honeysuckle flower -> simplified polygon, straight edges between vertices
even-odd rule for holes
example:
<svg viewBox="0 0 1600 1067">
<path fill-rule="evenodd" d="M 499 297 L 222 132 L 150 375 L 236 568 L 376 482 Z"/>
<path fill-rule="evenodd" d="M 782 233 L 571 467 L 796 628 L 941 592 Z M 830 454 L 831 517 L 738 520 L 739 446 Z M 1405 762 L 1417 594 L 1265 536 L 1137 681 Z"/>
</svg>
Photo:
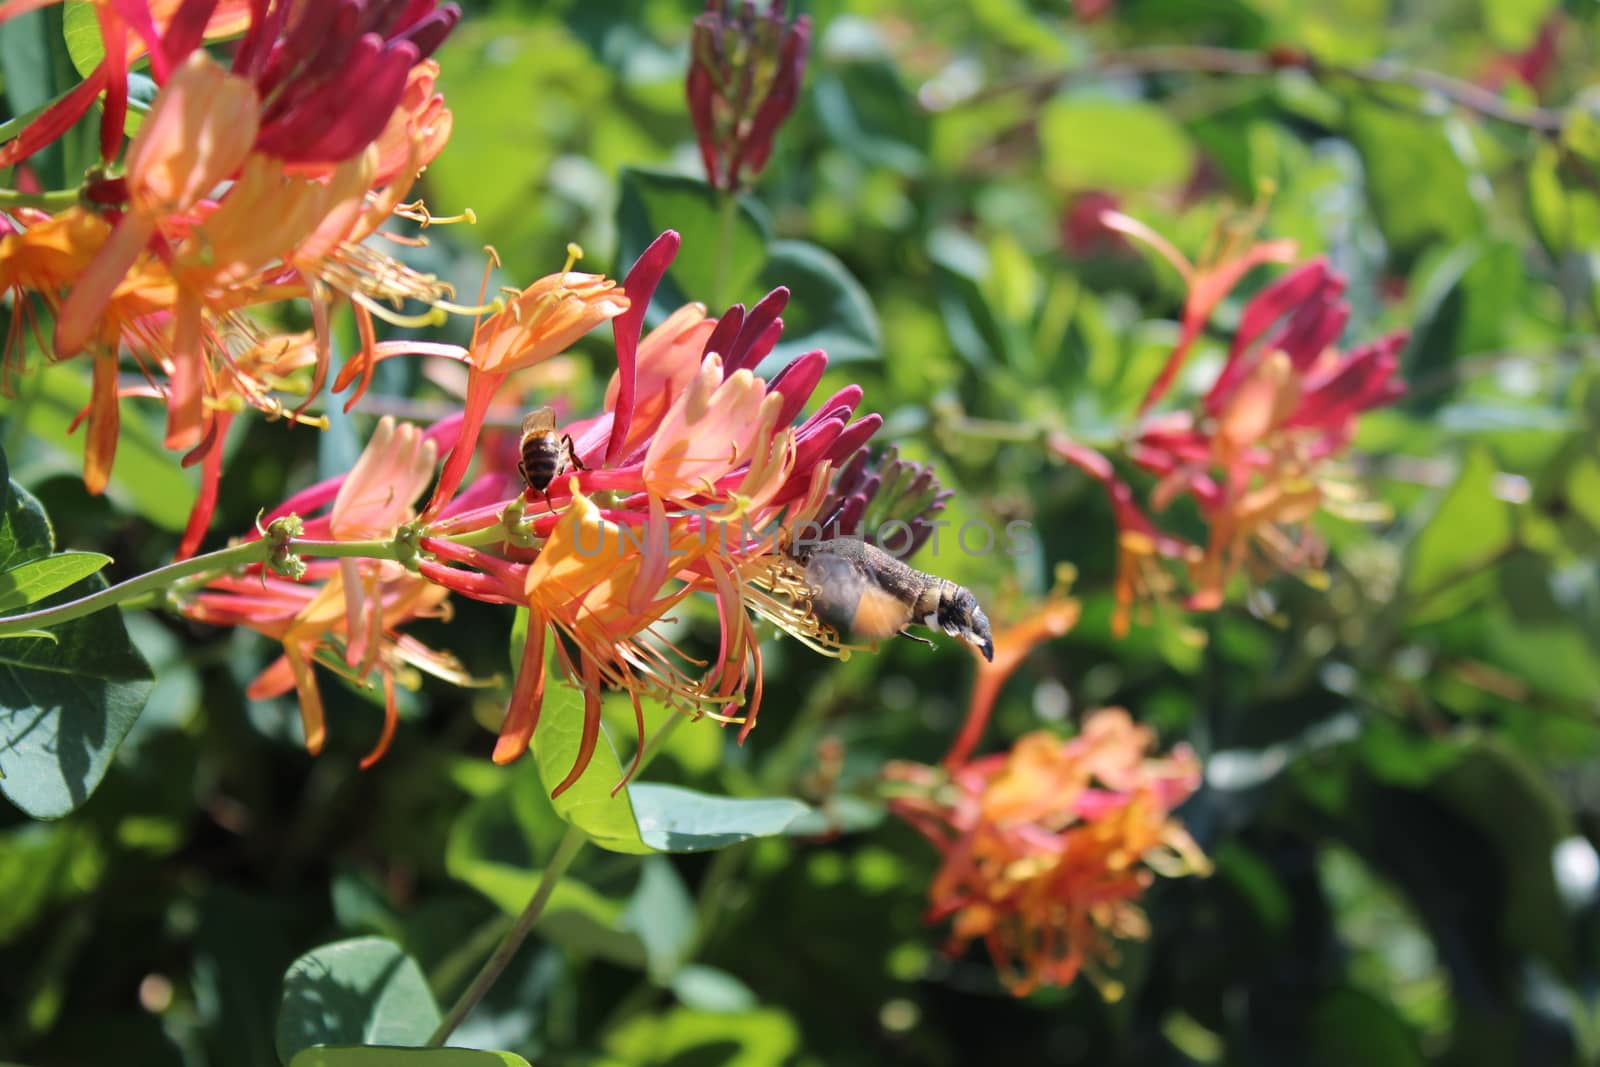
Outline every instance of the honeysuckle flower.
<svg viewBox="0 0 1600 1067">
<path fill-rule="evenodd" d="M 1065 986 L 1085 973 L 1109 1000 L 1120 996 L 1121 988 L 1104 970 L 1117 959 L 1115 939 L 1148 937 L 1149 923 L 1137 903 L 1156 875 L 1208 874 L 1210 864 L 1172 812 L 1201 784 L 1199 761 L 1181 744 L 1165 757 L 1149 756 L 1155 737 L 1120 708 L 1107 708 L 1088 716 L 1079 735 L 1068 740 L 1040 730 L 1020 738 L 1009 751 L 971 761 L 948 773 L 916 764 L 891 764 L 884 774 L 896 791 L 890 807 L 935 844 L 943 858 L 930 888 L 929 922 L 951 920 L 950 952 L 959 953 L 981 939 L 1010 991 L 1021 997 L 1043 986 Z"/>
<path fill-rule="evenodd" d="M 353 303 L 364 354 L 379 351 L 370 319 L 412 299 L 444 310 L 449 287 L 363 244 L 392 213 L 427 219 L 424 209 L 401 201 L 450 133 L 450 114 L 434 89 L 438 66 L 426 58 L 460 17 L 455 7 L 426 0 L 351 0 L 338 4 L 163 2 L 96 5 L 108 51 L 102 83 L 125 74 L 125 61 L 148 52 L 159 93 L 127 152 L 123 177 L 93 179 L 84 187 L 87 204 L 54 217 L 18 211 L 11 243 L 22 258 L 0 269 L 0 283 L 13 290 L 26 320 L 31 293 L 56 317 L 51 349 L 57 359 L 88 351 L 96 364 L 85 455 L 85 484 L 92 493 L 104 490 L 119 428 L 117 364 L 126 349 L 168 407 L 167 447 L 186 451 L 185 463 L 204 462 L 226 431 L 226 415 L 238 400 L 277 415 L 283 407 L 265 380 L 243 381 L 238 355 L 260 331 L 243 312 L 254 305 L 290 299 L 309 300 L 317 343 L 306 397 L 319 393 L 329 364 L 331 302 L 341 296 Z M 219 468 L 212 462 L 180 554 L 193 550 Z M 205 38 L 245 31 L 227 68 L 198 47 Z M 19 369 L 16 332 L 8 340 L 7 367 Z M 5 5 L 0 20 L 28 6 Z"/>
<path fill-rule="evenodd" d="M 1141 411 L 1147 411 L 1167 392 L 1215 308 L 1252 268 L 1265 263 L 1291 261 L 1297 246 L 1290 240 L 1258 241 L 1253 238 L 1260 218 L 1250 218 L 1236 225 L 1220 227 L 1214 241 L 1215 248 L 1198 264 L 1192 263 L 1166 238 L 1138 220 L 1116 211 L 1105 211 L 1100 218 L 1106 229 L 1142 240 L 1164 258 L 1181 277 L 1187 287 L 1178 340 L 1163 369 L 1142 402 Z"/>
<path fill-rule="evenodd" d="M 755 0 L 708 0 L 705 11 L 695 19 L 686 89 L 689 109 L 709 183 L 725 190 L 738 190 L 744 181 L 756 177 L 765 168 L 776 132 L 797 102 L 809 47 L 810 19 L 804 15 L 787 24 L 783 0 L 771 0 L 765 12 L 758 13 Z"/>
<path fill-rule="evenodd" d="M 599 690 L 607 687 L 654 697 L 687 712 L 754 727 L 761 701 L 761 657 L 751 612 L 767 617 L 821 652 L 845 651 L 802 605 L 803 575 L 782 549 L 789 529 L 817 517 L 835 465 L 859 448 L 881 421 L 873 415 L 851 421 L 861 390 L 849 386 L 796 425 L 827 360 L 820 352 L 801 356 L 768 382 L 753 371 L 777 341 L 784 290 L 714 321 L 698 306 L 682 309 L 641 339 L 642 312 L 677 246 L 671 233 L 653 244 L 624 279 L 625 294 L 596 286 L 617 331 L 618 368 L 601 413 L 557 427 L 572 438 L 581 469 L 561 474 L 534 503 L 503 457 L 491 457 L 483 473 L 455 497 L 435 491 L 421 574 L 467 597 L 527 608 L 530 623 L 518 677 L 495 750 L 496 761 L 513 761 L 526 751 L 540 716 L 549 653 L 567 681 L 586 693 L 586 717 L 578 761 L 556 791 L 566 790 L 585 769 L 599 730 Z M 712 598 L 719 616 L 719 644 L 715 657 L 701 664 L 664 641 L 656 627 L 666 612 L 700 592 Z M 537 331 L 508 346 L 499 330 L 488 334 L 490 353 L 468 352 L 464 362 L 501 368 L 555 353 L 541 348 L 547 335 L 573 340 L 596 309 L 580 299 L 562 319 L 563 332 Z M 464 473 L 477 447 L 469 443 L 475 401 L 470 397 L 451 459 Z M 485 544 L 481 534 L 503 529 L 503 539 Z"/>
<path fill-rule="evenodd" d="M 249 628 L 281 642 L 284 650 L 246 689 L 253 700 L 297 692 L 307 750 L 320 753 L 326 738 L 324 707 L 312 666 L 317 662 L 364 687 L 375 672 L 385 698 L 385 722 L 377 744 L 361 764 L 370 767 L 389 746 L 397 720 L 395 685 L 418 686 L 418 669 L 461 685 L 478 685 L 452 656 L 428 648 L 399 630 L 416 618 L 448 618 L 448 590 L 389 559 L 311 560 L 298 580 L 278 576 L 257 563 L 239 575 L 218 576 L 183 598 L 180 611 L 196 621 Z M 351 472 L 296 495 L 276 510 L 280 514 L 308 512 L 327 506 L 327 514 L 304 520 L 304 537 L 344 541 L 392 539 L 401 526 L 415 518 L 414 504 L 430 481 L 436 464 L 437 446 L 418 428 L 384 417 Z"/>
<path fill-rule="evenodd" d="M 993 639 L 993 656 L 989 660 L 975 653 L 977 673 L 962 729 L 944 759 L 945 766 L 955 769 L 966 763 L 980 740 L 1002 687 L 1034 649 L 1045 642 L 1066 634 L 1076 623 L 1081 613 L 1080 603 L 1068 595 L 1064 582 L 1019 619 L 996 629 Z"/>
<path fill-rule="evenodd" d="M 1149 410 L 1166 391 L 1213 310 L 1252 266 L 1293 255 L 1290 241 L 1249 241 L 1246 227 L 1231 231 L 1212 267 L 1194 268 L 1161 236 L 1135 220 L 1113 212 L 1102 216 L 1109 227 L 1152 244 L 1190 283 L 1179 341 L 1141 406 L 1142 420 L 1130 436 L 1127 457 L 1159 479 L 1148 497 L 1151 512 L 1162 512 L 1181 496 L 1191 497 L 1207 527 L 1203 549 L 1159 529 L 1105 456 L 1058 433 L 1049 439 L 1050 450 L 1103 484 L 1111 501 L 1120 533 L 1113 632 L 1125 633 L 1134 601 L 1176 592 L 1175 569 L 1185 568 L 1190 586 L 1185 607 L 1213 611 L 1223 603 L 1229 581 L 1243 571 L 1258 579 L 1286 571 L 1320 583 L 1325 549 L 1310 523 L 1317 512 L 1328 509 L 1352 518 L 1375 518 L 1382 512 L 1363 505 L 1358 491 L 1337 476 L 1336 458 L 1351 443 L 1360 413 L 1396 399 L 1405 389 L 1396 376 L 1404 332 L 1344 352 L 1336 346 L 1350 316 L 1344 280 L 1321 257 L 1304 263 L 1265 286 L 1244 305 L 1227 357 L 1212 383 L 1191 407 L 1161 412 Z"/>
<path fill-rule="evenodd" d="M 1221 605 L 1228 578 L 1244 569 L 1301 573 L 1317 581 L 1325 550 L 1308 521 L 1323 507 L 1361 518 L 1358 496 L 1335 476 L 1331 461 L 1350 443 L 1360 413 L 1398 398 L 1405 388 L 1396 378 L 1403 332 L 1344 352 L 1333 346 L 1348 319 L 1343 280 L 1321 258 L 1308 262 L 1262 290 L 1246 305 L 1228 358 L 1197 411 L 1177 411 L 1147 421 L 1130 449 L 1130 458 L 1160 478 L 1151 500 L 1159 510 L 1181 493 L 1192 497 L 1208 525 L 1208 541 L 1202 557 L 1193 563 L 1190 607 L 1208 611 Z"/>
<path fill-rule="evenodd" d="M 462 432 L 446 461 L 428 511 L 434 513 L 458 490 L 472 458 L 483 419 L 494 396 L 511 374 L 535 365 L 561 353 L 596 326 L 624 314 L 631 304 L 626 292 L 604 276 L 571 271 L 571 267 L 582 251 L 569 245 L 569 259 L 562 271 L 543 277 L 515 295 L 504 308 L 476 324 L 471 343 L 461 358 L 469 368 Z M 335 386 L 341 388 L 358 375 L 369 381 L 372 361 L 351 361 Z"/>
</svg>

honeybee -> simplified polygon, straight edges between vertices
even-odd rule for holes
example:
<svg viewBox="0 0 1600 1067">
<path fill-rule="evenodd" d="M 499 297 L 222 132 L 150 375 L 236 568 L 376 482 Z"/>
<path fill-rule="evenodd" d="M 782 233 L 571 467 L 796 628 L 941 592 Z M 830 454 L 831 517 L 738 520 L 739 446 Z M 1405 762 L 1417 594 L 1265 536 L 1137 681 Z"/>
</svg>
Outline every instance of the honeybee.
<svg viewBox="0 0 1600 1067">
<path fill-rule="evenodd" d="M 540 493 L 549 507 L 547 488 L 556 477 L 569 467 L 580 471 L 585 469 L 578 458 L 570 434 L 557 434 L 555 430 L 555 413 L 551 407 L 540 407 L 526 414 L 521 425 L 519 472 L 529 488 Z"/>
<path fill-rule="evenodd" d="M 932 646 L 933 642 L 907 631 L 906 627 L 918 624 L 961 640 L 992 662 L 994 649 L 989 621 L 971 590 L 945 579 L 918 571 L 886 552 L 858 538 L 840 536 L 807 547 L 793 554 L 804 570 L 811 593 L 811 608 L 820 620 L 844 632 L 875 642 L 898 634 Z"/>
</svg>

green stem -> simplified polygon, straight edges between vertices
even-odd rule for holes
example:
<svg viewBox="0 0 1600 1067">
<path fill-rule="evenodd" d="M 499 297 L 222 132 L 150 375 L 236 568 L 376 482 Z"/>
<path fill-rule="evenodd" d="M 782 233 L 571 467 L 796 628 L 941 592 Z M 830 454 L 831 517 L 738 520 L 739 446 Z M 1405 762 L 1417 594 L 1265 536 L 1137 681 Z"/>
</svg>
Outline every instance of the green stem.
<svg viewBox="0 0 1600 1067">
<path fill-rule="evenodd" d="M 0 619 L 0 636 L 59 625 L 104 609 L 133 602 L 143 605 L 159 601 L 161 594 L 179 581 L 199 574 L 224 572 L 270 559 L 276 551 L 283 550 L 323 557 L 351 557 L 401 560 L 402 549 L 392 540 L 351 541 L 347 542 L 293 539 L 280 543 L 270 538 L 261 538 L 165 566 L 70 602 Z"/>
<path fill-rule="evenodd" d="M 0 619 L 0 636 L 14 632 L 44 628 L 67 622 L 122 603 L 135 597 L 159 591 L 188 576 L 209 571 L 222 571 L 266 560 L 277 547 L 265 538 L 198 556 L 163 567 L 67 603 Z"/>
<path fill-rule="evenodd" d="M 33 193 L 7 189 L 0 189 L 0 209 L 32 208 L 52 212 L 69 208 L 79 203 L 80 195 L 78 189 L 58 190 L 41 193 Z"/>
<path fill-rule="evenodd" d="M 537 921 L 560 878 L 588 838 L 587 833 L 570 823 L 525 909 L 500 941 L 491 955 L 426 1043 L 426 1047 L 440 1047 L 486 994 L 510 962 Z M 687 716 L 674 715 L 647 741 L 639 762 L 639 774 L 645 770 Z"/>
<path fill-rule="evenodd" d="M 425 1047 L 441 1047 L 451 1034 L 483 998 L 510 962 L 538 919 L 560 879 L 587 840 L 587 835 L 575 825 L 569 824 L 542 876 L 529 903 L 480 971 L 427 1041 Z"/>
<path fill-rule="evenodd" d="M 725 292 L 728 276 L 728 266 L 733 256 L 733 238 L 738 206 L 737 197 L 733 192 L 722 194 L 719 212 L 720 216 L 718 244 L 716 254 L 713 290 L 713 311 L 720 315 L 729 305 L 729 295 Z"/>
</svg>

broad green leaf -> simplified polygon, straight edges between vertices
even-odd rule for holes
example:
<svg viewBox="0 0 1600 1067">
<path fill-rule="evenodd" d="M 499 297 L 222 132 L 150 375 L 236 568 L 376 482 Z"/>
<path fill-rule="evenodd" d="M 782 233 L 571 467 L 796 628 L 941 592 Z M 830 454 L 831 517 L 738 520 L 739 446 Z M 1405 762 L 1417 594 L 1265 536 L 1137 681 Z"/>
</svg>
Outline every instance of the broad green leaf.
<svg viewBox="0 0 1600 1067">
<path fill-rule="evenodd" d="M 717 968 L 696 964 L 682 966 L 673 976 L 670 987 L 681 1003 L 688 1008 L 717 1013 L 742 1013 L 756 1007 L 758 1000 L 753 991 L 735 976 Z"/>
<path fill-rule="evenodd" d="M 701 301 L 717 316 L 735 302 L 751 303 L 763 294 L 757 283 L 768 254 L 768 227 L 747 198 L 733 202 L 703 181 L 682 175 L 629 167 L 621 171 L 618 213 L 618 273 L 624 271 L 650 243 L 667 228 L 680 232 L 682 247 L 652 301 L 652 320 L 687 302 Z"/>
<path fill-rule="evenodd" d="M 1422 1067 L 1425 1062 L 1416 1035 L 1393 1008 L 1365 992 L 1350 988 L 1336 988 L 1318 998 L 1307 1019 L 1304 1041 L 1306 1067 L 1342 1067 L 1353 1064 L 1381 1065 L 1385 1067 Z"/>
<path fill-rule="evenodd" d="M 95 829 L 81 822 L 72 821 L 49 824 L 23 824 L 0 833 L 0 897 L 6 904 L 0 911 L 0 945 L 20 937 L 48 909 L 90 893 L 99 883 L 106 866 L 105 850 Z"/>
<path fill-rule="evenodd" d="M 1385 235 L 1401 255 L 1417 254 L 1428 242 L 1462 240 L 1482 231 L 1484 210 L 1470 188 L 1472 176 L 1438 118 L 1415 115 L 1377 103 L 1363 103 L 1350 108 L 1349 136 L 1363 159 L 1369 197 Z"/>
<path fill-rule="evenodd" d="M 529 1067 L 528 1061 L 513 1053 L 457 1048 L 417 1048 L 358 1046 L 354 1047 L 321 1047 L 304 1049 L 295 1055 L 287 1067 Z"/>
<path fill-rule="evenodd" d="M 837 143 L 869 164 L 885 167 L 907 177 L 916 178 L 926 170 L 930 123 L 926 112 L 902 84 L 895 67 L 886 62 L 864 61 L 846 64 L 819 74 L 812 87 L 812 96 L 823 127 Z"/>
<path fill-rule="evenodd" d="M 1521 52 L 1533 44 L 1543 23 L 1560 5 L 1558 0 L 1479 0 L 1484 23 L 1495 43 L 1506 52 Z"/>
<path fill-rule="evenodd" d="M 26 638 L 0 643 L 0 758 L 0 790 L 14 803 L 35 818 L 56 818 L 82 805 L 99 783 L 153 688 L 151 670 L 131 643 L 119 611 L 105 610 L 52 628 L 54 639 Z M 0 521 L 0 568 L 8 569 L 49 555 L 54 544 L 48 521 L 37 501 L 13 483 L 8 507 Z M 84 595 L 106 586 L 98 574 L 57 595 Z"/>
<path fill-rule="evenodd" d="M 111 562 L 111 558 L 100 553 L 71 551 L 51 555 L 44 558 L 30 561 L 0 573 L 0 612 L 8 612 L 15 608 L 35 603 L 97 572 Z"/>
<path fill-rule="evenodd" d="M 1540 768 L 1521 754 L 1495 739 L 1483 738 L 1454 766 L 1441 773 L 1429 791 L 1432 798 L 1475 827 L 1492 849 L 1482 860 L 1505 879 L 1501 892 L 1501 924 L 1498 933 L 1504 943 L 1570 974 L 1575 947 L 1556 883 L 1553 861 L 1556 847 L 1574 832 L 1569 815 Z"/>
<path fill-rule="evenodd" d="M 712 850 L 753 838 L 782 834 L 793 822 L 813 810 L 807 805 L 791 798 L 736 798 L 711 795 L 675 786 L 652 783 L 639 783 L 630 787 L 640 835 L 649 847 L 668 852 L 687 852 Z"/>
<path fill-rule="evenodd" d="M 622 918 L 622 927 L 636 931 L 645 948 L 648 974 L 657 983 L 666 983 L 679 969 L 694 944 L 696 914 L 693 900 L 670 860 L 662 856 L 649 856 L 643 860 L 639 884 Z"/>
<path fill-rule="evenodd" d="M 705 1062 L 740 1067 L 788 1063 L 799 1050 L 799 1031 L 790 1016 L 768 1007 L 735 1015 L 679 1008 L 657 1015 L 638 1015 L 616 1027 L 605 1036 L 606 1051 L 632 1067 Z"/>
<path fill-rule="evenodd" d="M 494 768 L 503 779 L 509 772 L 512 781 L 498 793 L 476 799 L 450 828 L 445 858 L 446 872 L 485 895 L 508 916 L 520 915 L 532 897 L 542 876 L 541 863 L 552 851 L 565 826 L 551 806 L 545 786 L 531 762 L 510 769 Z M 582 954 L 599 956 L 625 966 L 644 967 L 645 950 L 637 934 L 620 928 L 625 903 L 603 896 L 569 874 L 556 887 L 535 928 L 539 935 Z"/>
<path fill-rule="evenodd" d="M 116 504 L 168 531 L 175 532 L 183 530 L 198 493 L 198 478 L 181 466 L 181 456 L 164 448 L 159 409 L 124 402 L 115 460 L 106 495 Z M 90 403 L 90 383 L 82 361 L 35 367 L 29 373 L 41 375 L 38 395 L 27 411 L 28 431 L 47 446 L 41 450 L 54 456 L 53 469 L 79 469 L 86 430 L 68 431 L 73 419 Z"/>
<path fill-rule="evenodd" d="M 603 725 L 591 759 L 580 778 L 558 797 L 551 797 L 556 812 L 589 835 L 595 844 L 610 851 L 641 854 L 653 851 L 641 838 L 628 790 L 613 790 L 623 779 L 623 770 Z M 579 750 L 585 712 L 584 695 L 576 689 L 554 683 L 547 692 L 532 743 L 533 756 L 546 789 L 553 791 L 573 769 Z"/>
<path fill-rule="evenodd" d="M 105 55 L 104 45 L 95 11 L 96 5 L 92 0 L 68 0 L 63 9 L 63 39 L 74 68 L 80 76 L 87 77 L 99 64 Z"/>
<path fill-rule="evenodd" d="M 1440 501 L 1434 513 L 1411 544 L 1404 590 L 1413 597 L 1425 595 L 1437 603 L 1446 583 L 1467 583 L 1509 547 L 1514 536 L 1511 508 L 1494 494 L 1494 480 L 1498 470 L 1492 455 L 1484 448 L 1476 447 L 1467 452 L 1456 480 Z M 1416 607 L 1431 616 L 1443 609 L 1436 603 L 1423 603 Z"/>
<path fill-rule="evenodd" d="M 381 937 L 360 937 L 321 946 L 295 960 L 284 976 L 283 994 L 276 1030 L 276 1046 L 280 1061 L 289 1062 L 301 1050 L 319 1044 L 398 1044 L 416 1047 L 424 1043 L 442 1018 L 420 968 L 396 943 Z"/>
<path fill-rule="evenodd" d="M 866 291 L 840 260 L 822 247 L 803 241 L 779 241 L 772 244 L 756 290 L 764 292 L 782 285 L 791 289 L 791 299 L 784 312 L 784 333 L 761 370 L 769 374 L 792 358 L 809 350 L 822 349 L 829 355 L 830 365 L 881 357 L 883 345 L 882 333 L 876 312 Z"/>
<path fill-rule="evenodd" d="M 1047 103 L 1039 116 L 1039 135 L 1046 177 L 1055 188 L 1065 191 L 1100 189 L 1116 191 L 1142 191 L 1179 185 L 1189 177 L 1195 160 L 1189 136 L 1165 110 L 1153 104 L 1137 101 L 1079 97 L 1058 97 Z"/>
</svg>

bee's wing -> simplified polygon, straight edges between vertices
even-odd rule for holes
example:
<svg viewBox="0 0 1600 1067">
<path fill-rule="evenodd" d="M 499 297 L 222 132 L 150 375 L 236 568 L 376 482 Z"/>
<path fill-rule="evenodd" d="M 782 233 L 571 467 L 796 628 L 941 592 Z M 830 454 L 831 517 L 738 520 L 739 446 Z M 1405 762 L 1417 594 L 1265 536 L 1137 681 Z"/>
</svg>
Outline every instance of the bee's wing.
<svg viewBox="0 0 1600 1067">
<path fill-rule="evenodd" d="M 549 431 L 555 429 L 555 414 L 553 409 L 549 407 L 540 407 L 525 415 L 521 424 L 521 434 L 525 435 L 536 432 Z"/>
</svg>

